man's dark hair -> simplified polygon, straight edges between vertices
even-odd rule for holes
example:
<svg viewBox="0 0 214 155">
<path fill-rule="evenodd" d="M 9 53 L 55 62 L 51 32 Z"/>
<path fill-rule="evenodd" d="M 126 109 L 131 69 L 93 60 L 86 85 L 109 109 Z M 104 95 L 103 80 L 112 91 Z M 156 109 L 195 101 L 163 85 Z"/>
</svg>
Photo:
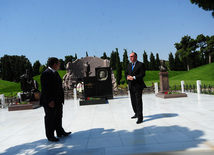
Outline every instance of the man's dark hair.
<svg viewBox="0 0 214 155">
<path fill-rule="evenodd" d="M 58 58 L 54 57 L 50 57 L 48 60 L 47 66 L 48 65 L 49 67 L 53 67 L 54 64 L 59 62 Z"/>
<path fill-rule="evenodd" d="M 131 53 L 135 53 L 134 54 L 137 58 L 137 53 L 133 52 Z"/>
</svg>

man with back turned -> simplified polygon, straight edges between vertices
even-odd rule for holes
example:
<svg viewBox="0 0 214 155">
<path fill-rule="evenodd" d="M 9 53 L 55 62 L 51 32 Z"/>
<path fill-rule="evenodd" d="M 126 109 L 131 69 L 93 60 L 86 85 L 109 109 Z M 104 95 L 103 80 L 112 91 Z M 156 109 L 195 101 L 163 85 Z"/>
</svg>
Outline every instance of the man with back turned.
<svg viewBox="0 0 214 155">
<path fill-rule="evenodd" d="M 64 92 L 62 86 L 62 80 L 57 71 L 59 69 L 60 65 L 59 61 L 56 57 L 52 57 L 48 59 L 48 68 L 42 73 L 41 77 L 42 95 L 41 93 L 40 104 L 44 107 L 45 115 L 45 125 L 46 137 L 47 137 L 49 141 L 59 141 L 59 139 L 54 136 L 54 132 L 56 131 L 57 137 L 66 136 L 67 136 L 72 133 L 70 132 L 65 132 L 62 126 L 62 118 L 64 99 Z"/>
<path fill-rule="evenodd" d="M 134 119 L 132 118 L 138 118 L 137 122 L 136 123 L 138 124 L 143 122 L 143 111 L 142 92 L 145 87 L 146 89 L 146 86 L 143 80 L 143 78 L 145 75 L 145 65 L 137 60 L 137 54 L 134 52 L 133 51 L 130 55 L 130 59 L 131 63 L 128 64 L 126 72 L 126 76 L 128 81 L 128 85 L 130 93 L 131 100 L 132 106 L 134 113 L 135 113 L 133 117 L 130 118 Z"/>
</svg>

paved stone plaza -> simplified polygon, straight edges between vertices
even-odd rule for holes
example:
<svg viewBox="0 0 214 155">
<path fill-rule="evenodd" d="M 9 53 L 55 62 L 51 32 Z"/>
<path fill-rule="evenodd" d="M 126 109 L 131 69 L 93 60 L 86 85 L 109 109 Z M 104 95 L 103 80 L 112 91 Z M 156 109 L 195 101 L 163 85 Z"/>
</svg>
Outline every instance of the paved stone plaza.
<svg viewBox="0 0 214 155">
<path fill-rule="evenodd" d="M 214 96 L 198 94 L 188 93 L 188 97 L 166 99 L 158 98 L 153 94 L 143 94 L 144 110 L 144 122 L 141 124 L 136 124 L 136 119 L 130 119 L 133 114 L 130 102 L 130 98 L 127 96 L 115 97 L 106 104 L 83 106 L 79 106 L 78 101 L 72 100 L 66 100 L 64 108 L 63 126 L 67 132 L 72 130 L 73 134 L 67 137 L 61 138 L 59 142 L 51 142 L 46 139 L 44 131 L 44 112 L 42 107 L 34 110 L 12 111 L 8 112 L 8 109 L 0 109 L 0 154 L 36 154 L 40 155 L 59 154 L 95 154 L 99 155 L 120 154 L 137 154 L 159 152 L 171 152 L 163 154 L 178 154 L 182 153 L 189 154 L 195 154 L 199 153 L 206 154 L 214 154 Z"/>
</svg>

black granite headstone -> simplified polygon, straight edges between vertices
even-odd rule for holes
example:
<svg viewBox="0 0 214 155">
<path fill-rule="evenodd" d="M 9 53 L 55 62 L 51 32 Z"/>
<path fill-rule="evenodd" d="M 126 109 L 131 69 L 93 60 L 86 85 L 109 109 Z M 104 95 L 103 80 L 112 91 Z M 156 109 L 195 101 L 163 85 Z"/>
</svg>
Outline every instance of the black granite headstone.
<svg viewBox="0 0 214 155">
<path fill-rule="evenodd" d="M 95 68 L 96 76 L 97 80 L 96 84 L 97 84 L 96 88 L 97 92 L 97 96 L 101 96 L 105 97 L 109 99 L 112 99 L 113 98 L 112 83 L 111 75 L 111 71 L 110 67 L 104 67 L 100 68 Z"/>
<path fill-rule="evenodd" d="M 106 103 L 107 98 L 108 99 L 112 99 L 113 98 L 112 83 L 111 75 L 111 71 L 110 67 L 102 67 L 98 68 L 95 68 L 95 70 L 96 76 L 92 77 L 85 77 L 83 78 L 84 82 L 84 99 L 80 101 L 80 105 L 88 105 L 93 104 Z"/>
</svg>

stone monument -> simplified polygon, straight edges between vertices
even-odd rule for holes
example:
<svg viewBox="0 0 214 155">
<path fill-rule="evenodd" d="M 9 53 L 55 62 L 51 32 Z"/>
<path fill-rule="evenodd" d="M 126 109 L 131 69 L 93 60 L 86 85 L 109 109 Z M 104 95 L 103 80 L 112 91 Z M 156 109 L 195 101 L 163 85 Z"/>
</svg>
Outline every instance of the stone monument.
<svg viewBox="0 0 214 155">
<path fill-rule="evenodd" d="M 88 77 L 84 77 L 84 98 L 81 98 L 80 101 L 80 105 L 84 105 L 101 104 L 106 103 L 107 99 L 112 99 L 113 97 L 112 83 L 111 74 L 111 68 L 109 67 L 97 67 L 99 68 L 95 68 L 95 76 Z"/>
<path fill-rule="evenodd" d="M 166 98 L 170 98 L 183 97 L 187 97 L 187 94 L 183 93 L 174 93 L 176 94 L 170 93 L 169 86 L 169 80 L 168 75 L 169 73 L 167 71 L 167 67 L 165 65 L 165 61 L 163 60 L 161 60 L 161 66 L 159 67 L 160 71 L 159 73 L 160 83 L 160 90 L 156 95 L 157 97 Z"/>
<path fill-rule="evenodd" d="M 72 63 L 70 62 L 66 64 L 67 73 L 64 75 L 63 80 L 63 88 L 66 90 L 70 90 L 74 88 L 76 88 L 77 82 L 77 76 L 73 73 L 72 68 Z"/>
<path fill-rule="evenodd" d="M 104 60 L 98 57 L 83 57 L 85 58 L 75 60 L 73 63 L 69 62 L 66 66 L 67 72 L 63 78 L 63 88 L 68 90 L 71 89 L 75 88 L 78 82 L 78 79 L 82 79 L 82 81 L 84 77 L 95 77 L 95 68 L 104 67 L 110 67 L 110 61 L 106 59 Z M 112 80 L 112 84 L 113 90 L 115 90 L 117 89 L 116 80 L 115 76 L 112 70 L 110 75 Z M 70 78 L 70 79 L 68 78 L 69 76 Z"/>
</svg>

